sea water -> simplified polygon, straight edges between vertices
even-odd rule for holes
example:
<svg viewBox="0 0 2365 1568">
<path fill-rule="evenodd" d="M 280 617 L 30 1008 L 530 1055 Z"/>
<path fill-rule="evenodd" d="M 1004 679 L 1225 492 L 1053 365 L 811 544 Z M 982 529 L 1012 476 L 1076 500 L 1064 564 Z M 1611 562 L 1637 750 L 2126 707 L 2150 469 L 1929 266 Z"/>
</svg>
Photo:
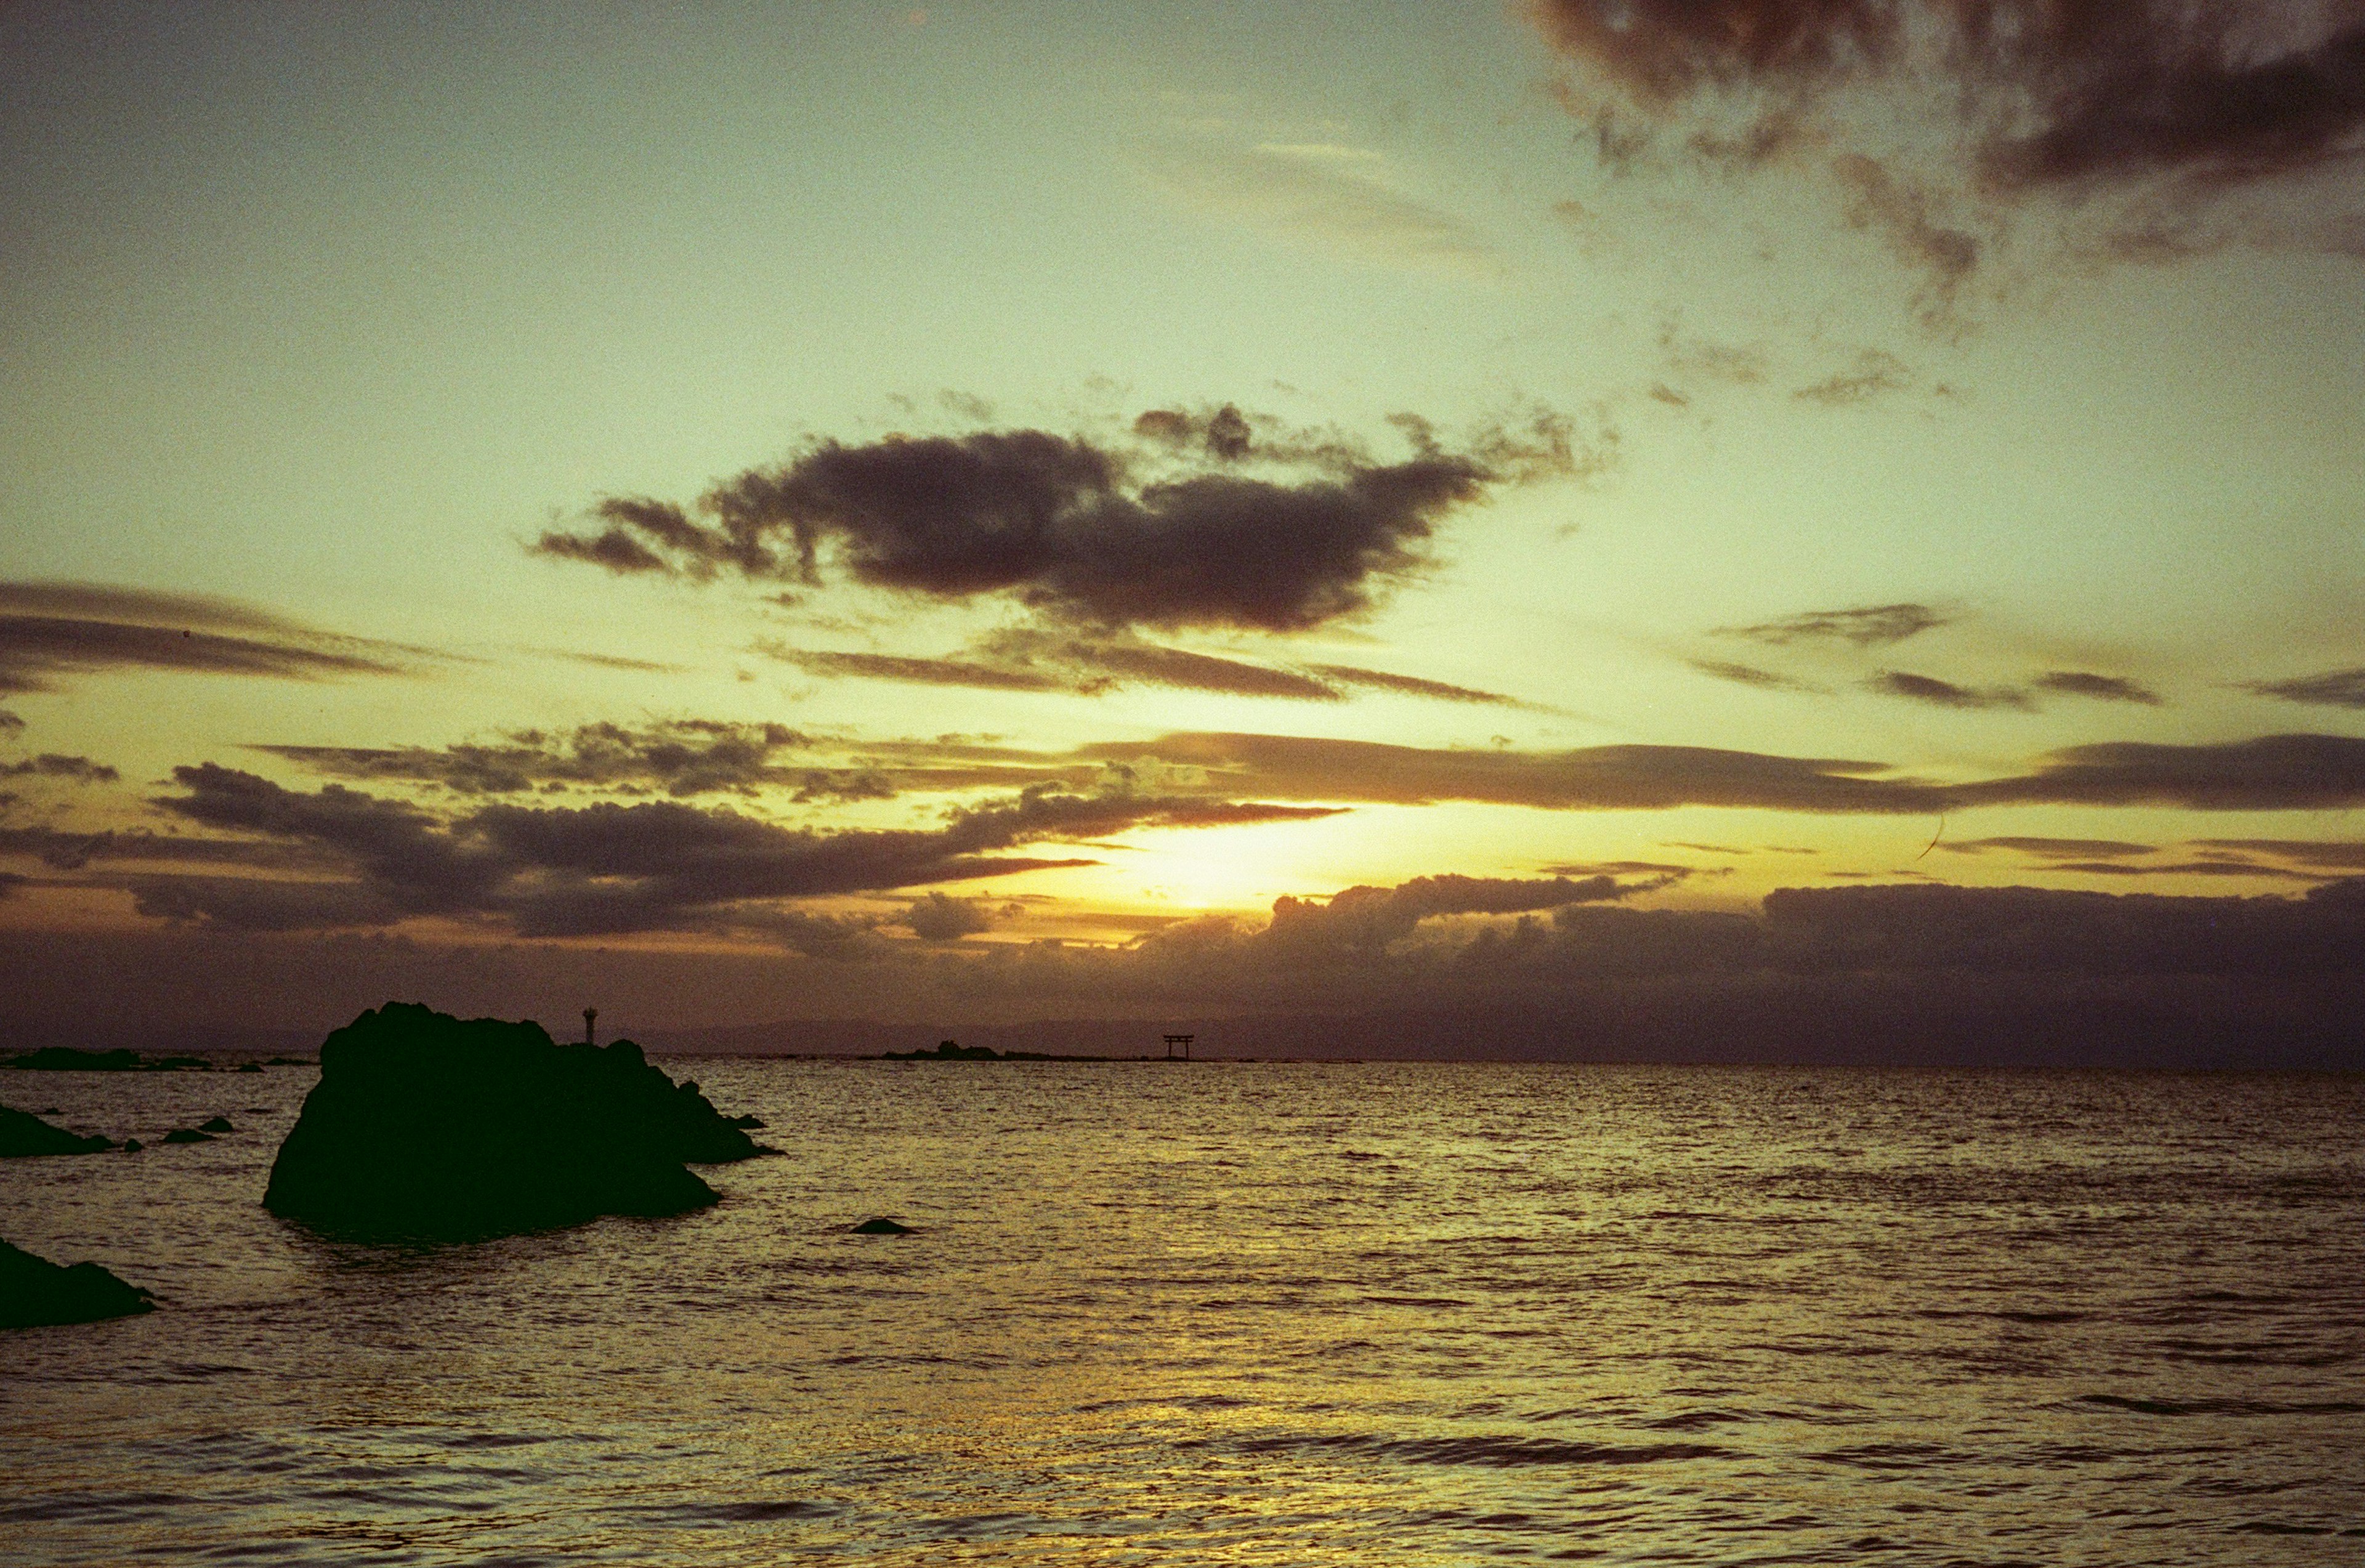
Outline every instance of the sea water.
<svg viewBox="0 0 2365 1568">
<path fill-rule="evenodd" d="M 2365 1080 L 2335 1078 L 1452 1065 L 673 1060 L 726 1112 L 761 1114 L 780 1156 L 709 1170 L 718 1207 L 466 1246 L 402 1250 L 324 1244 L 260 1208 L 270 1160 L 313 1075 L 0 1073 L 0 1102 L 151 1147 L 140 1153 L 0 1161 L 0 1237 L 56 1260 L 97 1260 L 162 1298 L 146 1317 L 0 1334 L 0 1555 L 11 1563 L 1464 1563 L 1504 1557 L 1603 1562 L 2348 1564 L 2365 1561 Z M 237 1129 L 211 1144 L 158 1147 L 161 1133 L 219 1113 Z M 912 1226 L 903 1238 L 848 1234 L 874 1215 Z"/>
</svg>

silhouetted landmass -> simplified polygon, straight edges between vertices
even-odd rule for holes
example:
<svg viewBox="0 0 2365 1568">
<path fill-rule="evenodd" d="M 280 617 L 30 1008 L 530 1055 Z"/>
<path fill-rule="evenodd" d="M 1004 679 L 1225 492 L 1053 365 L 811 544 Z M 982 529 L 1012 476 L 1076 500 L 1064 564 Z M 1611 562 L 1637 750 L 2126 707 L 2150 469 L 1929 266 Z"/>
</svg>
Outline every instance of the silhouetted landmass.
<svg viewBox="0 0 2365 1568">
<path fill-rule="evenodd" d="M 0 1158 L 77 1154 L 106 1151 L 116 1147 L 105 1137 L 81 1137 L 53 1126 L 30 1114 L 0 1105 Z"/>
<path fill-rule="evenodd" d="M 89 1051 L 60 1047 L 48 1047 L 0 1059 L 0 1068 L 33 1070 L 87 1071 L 139 1071 L 211 1070 L 216 1064 L 200 1057 L 179 1055 L 147 1058 L 129 1049 Z"/>
<path fill-rule="evenodd" d="M 102 1267 L 90 1262 L 61 1267 L 0 1240 L 0 1328 L 84 1323 L 153 1311 L 150 1292 L 129 1285 Z"/>
<path fill-rule="evenodd" d="M 943 1040 L 934 1050 L 888 1051 L 880 1053 L 878 1059 L 925 1061 L 981 1060 L 1096 1060 L 1128 1059 L 1096 1057 L 1079 1057 L 1014 1049 L 1001 1051 L 986 1047 L 962 1047 L 953 1040 Z"/>
<path fill-rule="evenodd" d="M 197 1129 L 183 1127 L 171 1130 L 161 1139 L 166 1145 L 181 1145 L 214 1141 L 213 1135 Z"/>
<path fill-rule="evenodd" d="M 320 1051 L 321 1076 L 275 1158 L 264 1202 L 270 1211 L 329 1234 L 366 1240 L 472 1238 L 576 1225 L 604 1215 L 671 1215 L 711 1204 L 719 1195 L 683 1165 L 738 1160 L 767 1151 L 719 1114 L 693 1083 L 676 1084 L 632 1043 L 557 1046 L 537 1023 L 457 1019 L 415 1004 L 389 1003 L 329 1036 Z"/>
<path fill-rule="evenodd" d="M 913 1228 L 883 1216 L 869 1219 L 848 1228 L 850 1234 L 900 1236 L 913 1234 Z"/>
</svg>

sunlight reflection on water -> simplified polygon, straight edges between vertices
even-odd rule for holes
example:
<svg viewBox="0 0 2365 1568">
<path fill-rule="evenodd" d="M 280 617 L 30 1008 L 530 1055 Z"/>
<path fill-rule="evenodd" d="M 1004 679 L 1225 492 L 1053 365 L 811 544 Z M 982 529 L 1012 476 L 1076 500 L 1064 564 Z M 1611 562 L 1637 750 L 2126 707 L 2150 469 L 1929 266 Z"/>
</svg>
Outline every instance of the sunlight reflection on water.
<svg viewBox="0 0 2365 1568">
<path fill-rule="evenodd" d="M 1468 1066 L 702 1062 L 685 1067 L 726 1111 L 755 1110 L 786 1156 L 709 1171 L 726 1201 L 708 1213 L 410 1252 L 324 1245 L 260 1210 L 268 1161 L 311 1076 L 0 1074 L 0 1100 L 121 1137 L 227 1112 L 240 1130 L 212 1145 L 0 1164 L 0 1236 L 51 1258 L 95 1258 L 167 1301 L 150 1317 L 0 1336 L 1 1528 L 13 1562 L 1462 1562 L 1496 1555 L 1598 1561 L 2353 1562 L 2365 1532 L 2365 1255 L 2359 1080 Z M 917 1226 L 908 1238 L 846 1235 L 874 1214 Z"/>
</svg>

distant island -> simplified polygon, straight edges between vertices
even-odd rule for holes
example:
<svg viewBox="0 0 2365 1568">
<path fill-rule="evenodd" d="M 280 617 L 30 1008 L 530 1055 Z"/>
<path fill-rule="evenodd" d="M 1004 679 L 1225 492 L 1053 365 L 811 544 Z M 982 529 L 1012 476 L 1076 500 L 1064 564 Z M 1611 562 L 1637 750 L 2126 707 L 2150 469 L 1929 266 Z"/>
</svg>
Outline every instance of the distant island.
<svg viewBox="0 0 2365 1568">
<path fill-rule="evenodd" d="M 1161 1061 L 1171 1058 L 1148 1055 L 1127 1056 L 1090 1055 L 1011 1049 L 999 1051 L 988 1047 L 962 1047 L 952 1039 L 942 1040 L 933 1050 L 883 1051 L 872 1059 L 907 1061 L 1009 1061 L 1013 1060 L 1081 1062 Z"/>
</svg>

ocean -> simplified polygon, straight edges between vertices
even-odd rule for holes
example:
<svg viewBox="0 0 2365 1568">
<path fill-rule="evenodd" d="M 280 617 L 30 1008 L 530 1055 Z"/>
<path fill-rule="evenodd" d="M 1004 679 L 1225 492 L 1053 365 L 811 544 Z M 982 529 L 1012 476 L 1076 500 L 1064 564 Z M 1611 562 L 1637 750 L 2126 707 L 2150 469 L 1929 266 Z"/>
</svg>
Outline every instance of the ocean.
<svg viewBox="0 0 2365 1568">
<path fill-rule="evenodd" d="M 2356 1564 L 2365 1551 L 2365 1079 L 2337 1077 L 1346 1063 L 958 1063 L 673 1058 L 725 1112 L 760 1114 L 780 1156 L 703 1171 L 724 1198 L 708 1212 L 409 1251 L 325 1244 L 261 1209 L 269 1162 L 315 1075 L 0 1073 L 0 1102 L 151 1147 L 141 1153 L 0 1160 L 0 1237 L 57 1261 L 97 1260 L 163 1300 L 151 1316 L 0 1334 L 0 1551 L 9 1564 L 289 1563 L 1459 1564 L 1514 1558 L 1609 1563 Z M 211 1144 L 159 1148 L 160 1134 L 220 1114 L 237 1129 Z M 904 1238 L 848 1234 L 875 1215 L 913 1226 Z"/>
</svg>

